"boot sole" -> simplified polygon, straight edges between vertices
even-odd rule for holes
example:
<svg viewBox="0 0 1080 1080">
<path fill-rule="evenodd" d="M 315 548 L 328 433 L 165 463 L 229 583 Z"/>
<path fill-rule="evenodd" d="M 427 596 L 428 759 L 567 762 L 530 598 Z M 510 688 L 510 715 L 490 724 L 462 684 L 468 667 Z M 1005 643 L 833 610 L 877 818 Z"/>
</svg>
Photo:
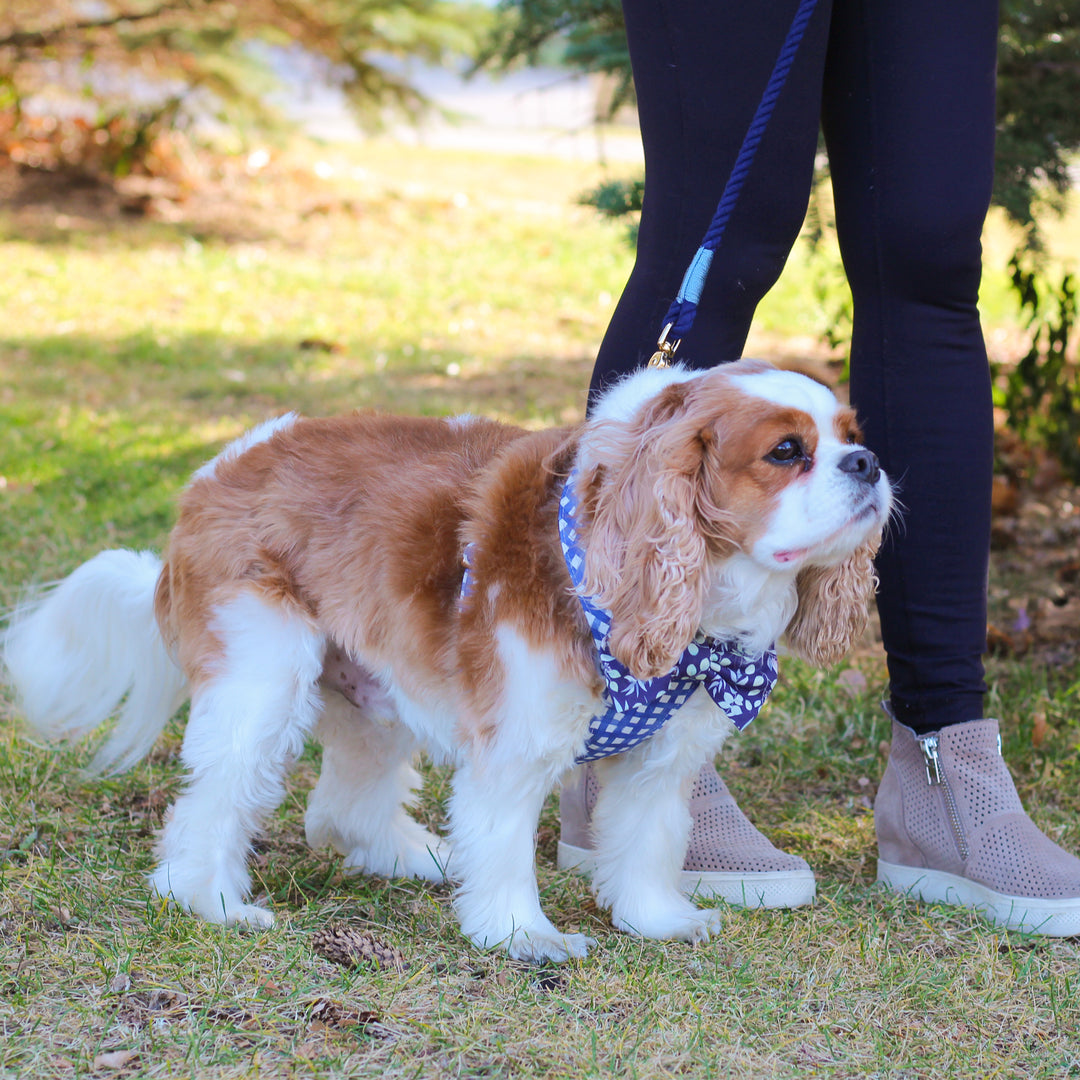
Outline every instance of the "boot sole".
<svg viewBox="0 0 1080 1080">
<path fill-rule="evenodd" d="M 894 864 L 879 859 L 877 865 L 877 881 L 888 889 L 914 899 L 966 907 L 975 910 L 994 924 L 1035 934 L 1054 937 L 1080 936 L 1080 897 L 1062 900 L 1056 900 L 1014 896 L 998 892 L 976 882 L 947 872 Z"/>
<path fill-rule="evenodd" d="M 723 900 L 730 905 L 750 909 L 784 909 L 801 907 L 813 903 L 816 895 L 816 882 L 812 871 L 781 871 L 753 873 L 680 871 L 680 888 L 688 897 L 713 898 Z M 561 869 L 590 876 L 596 867 L 593 851 L 559 841 L 557 865 Z"/>
</svg>

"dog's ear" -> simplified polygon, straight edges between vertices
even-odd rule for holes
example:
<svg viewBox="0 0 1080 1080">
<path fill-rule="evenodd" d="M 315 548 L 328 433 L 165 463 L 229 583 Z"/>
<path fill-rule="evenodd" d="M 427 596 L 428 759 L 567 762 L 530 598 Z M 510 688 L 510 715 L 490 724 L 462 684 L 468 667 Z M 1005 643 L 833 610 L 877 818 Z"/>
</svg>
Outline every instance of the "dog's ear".
<svg viewBox="0 0 1080 1080">
<path fill-rule="evenodd" d="M 796 611 L 786 630 L 786 638 L 792 653 L 817 666 L 829 666 L 839 661 L 853 646 L 866 628 L 868 617 L 868 605 L 877 585 L 873 559 L 880 541 L 878 537 L 863 545 L 837 566 L 828 568 L 812 567 L 802 570 L 797 579 L 798 602 Z"/>
<path fill-rule="evenodd" d="M 631 424 L 607 423 L 594 445 L 596 465 L 585 479 L 584 501 L 589 517 L 586 536 L 585 588 L 613 617 L 608 647 L 635 678 L 644 679 L 669 673 L 699 627 L 705 590 L 706 538 L 701 528 L 700 487 L 708 439 L 696 427 L 685 408 L 686 388 L 677 383 L 664 389 Z"/>
</svg>

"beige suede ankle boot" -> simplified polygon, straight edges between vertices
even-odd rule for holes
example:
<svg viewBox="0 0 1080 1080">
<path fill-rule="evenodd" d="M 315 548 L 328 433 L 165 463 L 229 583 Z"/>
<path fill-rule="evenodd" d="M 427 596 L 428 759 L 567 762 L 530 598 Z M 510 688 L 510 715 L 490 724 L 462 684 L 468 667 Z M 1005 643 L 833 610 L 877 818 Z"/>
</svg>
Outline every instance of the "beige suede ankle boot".
<svg viewBox="0 0 1080 1080">
<path fill-rule="evenodd" d="M 894 720 L 890 758 L 873 808 L 879 849 L 878 881 L 895 891 L 928 901 L 950 903 L 977 909 L 996 924 L 1051 936 L 1080 936 L 1080 861 L 1045 836 L 1025 813 L 1001 753 L 997 720 L 987 719 L 950 726 L 924 737 Z"/>
<path fill-rule="evenodd" d="M 702 768 L 692 788 L 689 807 L 693 822 L 680 883 L 685 894 L 718 898 L 736 906 L 751 908 L 793 908 L 810 904 L 817 894 L 814 874 L 804 859 L 778 850 L 746 819 L 715 769 L 709 764 Z M 558 852 L 558 867 L 588 874 L 595 868 L 589 822 L 600 789 L 593 769 L 586 766 L 577 768 L 563 784 L 560 796 L 561 831 Z"/>
</svg>

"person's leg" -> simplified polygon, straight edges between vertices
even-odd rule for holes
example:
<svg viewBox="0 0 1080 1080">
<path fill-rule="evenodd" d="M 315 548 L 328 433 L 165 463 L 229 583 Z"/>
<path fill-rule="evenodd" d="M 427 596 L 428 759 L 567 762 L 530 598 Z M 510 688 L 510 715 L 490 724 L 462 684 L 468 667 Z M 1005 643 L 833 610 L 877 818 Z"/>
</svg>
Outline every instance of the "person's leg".
<svg viewBox="0 0 1080 1080">
<path fill-rule="evenodd" d="M 664 316 L 709 225 L 795 13 L 797 0 L 768 4 L 705 3 L 700 0 L 625 0 L 624 8 L 645 156 L 645 193 L 635 266 L 601 345 L 591 381 L 591 397 L 620 376 L 643 365 L 654 350 Z M 830 0 L 819 1 L 712 265 L 693 327 L 680 348 L 677 359 L 693 367 L 708 367 L 740 357 L 756 305 L 778 277 L 805 218 L 817 143 L 822 77 L 827 43 Z"/>
<path fill-rule="evenodd" d="M 749 5 L 682 0 L 625 0 L 624 6 L 646 161 L 646 190 L 635 266 L 601 346 L 591 382 L 591 398 L 622 375 L 643 365 L 655 348 L 664 316 L 709 225 L 795 13 L 798 0 Z M 708 367 L 740 357 L 756 305 L 779 275 L 805 215 L 816 153 L 822 77 L 827 44 L 830 0 L 820 0 L 714 260 L 692 331 L 686 335 L 677 358 L 692 367 Z M 805 860 L 777 850 L 744 817 L 713 767 L 706 766 L 694 782 L 689 808 L 693 823 L 681 881 L 686 892 L 718 896 L 742 906 L 793 907 L 811 902 L 817 886 Z M 592 869 L 590 819 L 598 788 L 591 772 L 581 769 L 563 788 L 560 866 Z"/>
<path fill-rule="evenodd" d="M 899 482 L 904 518 L 889 533 L 878 560 L 881 583 L 878 601 L 890 675 L 892 707 L 897 719 L 921 731 L 982 716 L 990 494 L 993 442 L 989 369 L 976 306 L 981 269 L 981 231 L 990 196 L 993 171 L 994 96 L 997 19 L 995 0 L 964 0 L 946 5 L 933 0 L 837 0 L 826 71 L 823 121 L 830 158 L 841 247 L 854 302 L 850 390 L 867 438 L 888 474 Z"/>
<path fill-rule="evenodd" d="M 995 0 L 836 0 L 826 73 L 823 118 L 832 169 L 841 247 L 853 295 L 852 394 L 870 445 L 902 486 L 903 520 L 891 533 L 879 557 L 879 608 L 889 667 L 893 739 L 889 762 L 875 802 L 879 880 L 897 892 L 981 909 L 995 922 L 1053 935 L 1080 934 L 1080 861 L 1046 838 L 1025 814 L 1000 752 L 997 721 L 983 719 L 986 582 L 993 441 L 989 372 L 976 306 L 981 268 L 980 237 L 992 181 L 997 13 Z"/>
</svg>

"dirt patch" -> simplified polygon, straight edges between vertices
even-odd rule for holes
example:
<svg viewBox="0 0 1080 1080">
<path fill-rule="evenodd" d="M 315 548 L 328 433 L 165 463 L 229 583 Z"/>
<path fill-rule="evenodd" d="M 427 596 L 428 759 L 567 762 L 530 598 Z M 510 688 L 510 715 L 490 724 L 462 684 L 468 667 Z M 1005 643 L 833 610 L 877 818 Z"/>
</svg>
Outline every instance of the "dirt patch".
<svg viewBox="0 0 1080 1080">
<path fill-rule="evenodd" d="M 53 241 L 74 233 L 95 234 L 129 228 L 143 229 L 147 221 L 182 227 L 189 234 L 233 242 L 245 242 L 263 239 L 272 232 L 267 215 L 254 206 L 231 184 L 193 183 L 190 178 L 178 179 L 140 175 L 115 179 L 70 168 L 49 169 L 23 166 L 0 156 L 0 203 L 7 211 L 9 226 L 16 234 L 35 241 Z"/>
</svg>

